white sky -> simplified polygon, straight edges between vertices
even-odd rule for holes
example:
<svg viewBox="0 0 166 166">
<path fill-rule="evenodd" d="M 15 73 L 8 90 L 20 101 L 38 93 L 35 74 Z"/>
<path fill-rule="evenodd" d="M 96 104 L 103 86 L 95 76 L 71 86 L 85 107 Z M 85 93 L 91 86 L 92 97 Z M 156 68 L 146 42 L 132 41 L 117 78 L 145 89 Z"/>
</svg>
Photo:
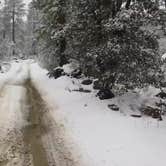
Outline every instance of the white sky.
<svg viewBox="0 0 166 166">
<path fill-rule="evenodd" d="M 23 1 L 26 5 L 26 11 L 28 8 L 28 4 L 33 0 L 23 0 Z M 0 10 L 3 6 L 4 0 L 0 0 Z M 23 19 L 26 21 L 26 15 Z"/>
<path fill-rule="evenodd" d="M 28 6 L 28 4 L 33 0 L 24 0 L 24 3 L 25 1 L 27 8 Z"/>
<path fill-rule="evenodd" d="M 26 5 L 26 9 L 28 9 L 28 4 L 33 0 L 22 0 L 24 1 Z M 25 22 L 27 20 L 27 16 L 25 16 L 24 19 Z"/>
<path fill-rule="evenodd" d="M 32 0 L 23 0 L 24 3 L 25 1 L 26 7 L 27 9 L 28 5 Z M 1 4 L 0 3 L 0 7 L 2 7 L 4 0 L 0 0 Z"/>
</svg>

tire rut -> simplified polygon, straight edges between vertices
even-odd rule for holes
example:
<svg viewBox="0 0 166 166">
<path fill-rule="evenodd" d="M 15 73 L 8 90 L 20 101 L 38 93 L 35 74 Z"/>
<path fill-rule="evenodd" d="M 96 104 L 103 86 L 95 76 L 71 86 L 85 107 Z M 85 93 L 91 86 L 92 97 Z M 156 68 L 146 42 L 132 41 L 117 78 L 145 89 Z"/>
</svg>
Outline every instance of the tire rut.
<svg viewBox="0 0 166 166">
<path fill-rule="evenodd" d="M 29 147 L 30 152 L 33 158 L 33 166 L 49 166 L 48 160 L 47 159 L 47 155 L 43 146 L 42 140 L 42 136 L 45 132 L 46 126 L 44 127 L 42 123 L 42 112 L 44 111 L 45 107 L 41 98 L 39 94 L 36 90 L 32 85 L 30 81 L 31 80 L 28 80 L 25 85 L 25 86 L 27 90 L 27 104 L 29 108 L 29 113 L 27 119 L 28 123 L 29 123 L 23 130 L 23 139 L 25 143 L 25 145 Z"/>
<path fill-rule="evenodd" d="M 52 116 L 52 110 L 49 109 L 39 93 L 35 88 L 31 82 L 31 80 L 28 80 L 25 85 L 25 87 L 27 90 L 27 103 L 29 106 L 29 114 L 27 118 L 27 121 L 29 121 L 29 125 L 25 128 L 24 129 L 24 139 L 25 145 L 28 145 L 30 149 L 30 153 L 32 154 L 33 158 L 33 166 L 76 166 L 80 165 L 79 161 L 75 158 L 73 152 L 68 145 L 68 139 L 69 139 L 66 135 L 66 131 L 64 127 L 60 122 L 55 120 Z"/>
<path fill-rule="evenodd" d="M 11 123 L 12 123 L 13 128 L 8 129 L 7 136 L 4 140 L 0 140 L 0 166 L 77 166 L 82 164 L 76 159 L 75 154 L 70 146 L 70 139 L 67 137 L 65 128 L 61 122 L 53 117 L 53 110 L 47 107 L 47 105 L 37 90 L 32 84 L 29 78 L 25 83 L 17 85 L 11 85 L 7 88 L 8 90 L 3 93 L 1 97 L 4 98 L 5 105 L 1 109 L 2 112 L 7 110 L 11 113 L 14 110 L 14 116 Z M 16 125 L 15 127 L 15 122 L 17 125 L 17 121 L 21 121 L 21 125 L 18 129 Z M 15 95 L 20 90 L 18 100 Z M 14 100 L 16 102 L 12 103 L 13 105 L 9 106 L 8 101 L 9 103 Z M 2 129 L 0 127 L 0 132 L 3 131 L 3 126 Z"/>
</svg>

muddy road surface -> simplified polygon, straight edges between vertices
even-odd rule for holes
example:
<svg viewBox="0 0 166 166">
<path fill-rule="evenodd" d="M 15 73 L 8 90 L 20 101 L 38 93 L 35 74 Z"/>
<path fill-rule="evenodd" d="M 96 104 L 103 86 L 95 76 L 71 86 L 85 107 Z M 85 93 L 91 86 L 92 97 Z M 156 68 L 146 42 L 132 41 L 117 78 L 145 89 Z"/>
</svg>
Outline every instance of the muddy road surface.
<svg viewBox="0 0 166 166">
<path fill-rule="evenodd" d="M 68 147 L 64 137 L 64 129 L 62 125 L 57 123 L 51 116 L 51 110 L 48 109 L 47 105 L 42 98 L 39 93 L 32 84 L 30 78 L 22 84 L 9 84 L 4 86 L 0 93 L 0 143 L 0 166 L 78 166 L 80 165 Z"/>
</svg>

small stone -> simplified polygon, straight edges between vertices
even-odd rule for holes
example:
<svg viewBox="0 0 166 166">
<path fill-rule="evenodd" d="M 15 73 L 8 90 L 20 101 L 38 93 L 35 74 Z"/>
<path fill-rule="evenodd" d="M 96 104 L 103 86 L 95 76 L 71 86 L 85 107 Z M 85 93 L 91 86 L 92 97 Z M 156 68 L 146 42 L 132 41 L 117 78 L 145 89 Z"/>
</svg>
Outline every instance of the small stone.
<svg viewBox="0 0 166 166">
<path fill-rule="evenodd" d="M 81 82 L 81 84 L 86 85 L 90 85 L 94 82 L 92 80 L 88 79 L 84 80 Z"/>
<path fill-rule="evenodd" d="M 98 96 L 100 100 L 110 99 L 115 97 L 115 96 L 110 89 L 102 89 L 97 93 L 97 97 Z"/>
<path fill-rule="evenodd" d="M 74 78 L 80 78 L 82 74 L 82 73 L 81 69 L 77 69 L 75 70 L 71 73 L 71 76 Z"/>
<path fill-rule="evenodd" d="M 141 118 L 143 116 L 139 114 L 132 114 L 131 117 L 137 118 Z"/>
<path fill-rule="evenodd" d="M 101 82 L 100 84 L 99 80 L 97 80 L 93 82 L 93 89 L 98 90 L 100 90 L 102 87 Z"/>
<path fill-rule="evenodd" d="M 60 68 L 57 68 L 53 70 L 46 74 L 50 77 L 48 78 L 52 78 L 56 79 L 64 75 L 64 70 Z"/>
<path fill-rule="evenodd" d="M 166 93 L 163 91 L 162 91 L 155 96 L 163 99 L 166 99 Z"/>
<path fill-rule="evenodd" d="M 114 111 L 119 111 L 119 107 L 117 105 L 113 104 L 109 104 L 108 107 L 109 108 Z"/>
</svg>

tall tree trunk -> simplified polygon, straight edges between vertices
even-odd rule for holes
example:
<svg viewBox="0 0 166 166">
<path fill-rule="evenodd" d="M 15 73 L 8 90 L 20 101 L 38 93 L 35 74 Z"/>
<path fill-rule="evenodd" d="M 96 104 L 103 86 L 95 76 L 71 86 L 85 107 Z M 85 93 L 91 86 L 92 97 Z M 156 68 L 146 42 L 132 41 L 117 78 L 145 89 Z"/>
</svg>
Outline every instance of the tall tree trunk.
<svg viewBox="0 0 166 166">
<path fill-rule="evenodd" d="M 15 55 L 15 42 L 16 44 L 15 39 L 15 2 L 13 2 L 13 6 L 12 15 L 12 38 L 13 46 L 12 55 Z"/>
<path fill-rule="evenodd" d="M 6 37 L 6 32 L 4 28 L 3 33 L 3 39 L 7 38 Z"/>
<path fill-rule="evenodd" d="M 4 25 L 3 30 L 3 39 L 7 38 L 6 37 L 6 30 L 5 27 L 6 29 L 5 24 L 6 19 L 5 21 L 6 17 L 5 18 L 6 10 L 6 6 L 7 2 L 8 1 L 4 0 L 4 4 L 3 15 L 3 27 Z M 1 3 L 1 2 L 0 1 L 0 3 Z"/>
<path fill-rule="evenodd" d="M 14 44 L 15 42 L 15 5 L 13 5 L 12 18 L 12 40 Z"/>
<path fill-rule="evenodd" d="M 112 9 L 112 17 L 113 19 L 116 15 L 116 5 L 115 1 L 112 1 L 112 5 L 111 3 Z"/>
<path fill-rule="evenodd" d="M 158 9 L 159 7 L 159 0 L 155 0 L 155 2 Z"/>
<path fill-rule="evenodd" d="M 117 12 L 119 12 L 121 8 L 123 1 L 124 0 L 117 0 L 117 4 L 116 7 L 117 5 L 116 9 L 117 7 Z"/>
<path fill-rule="evenodd" d="M 33 50 L 33 55 L 36 55 L 36 43 L 34 35 L 35 35 L 36 25 L 34 18 L 33 16 L 32 21 L 32 26 L 33 30 L 32 28 L 33 38 L 32 48 Z M 34 10 L 34 8 L 32 9 Z M 33 12 L 34 12 L 35 11 L 33 11 Z"/>
<path fill-rule="evenodd" d="M 119 11 L 120 11 L 123 1 L 124 0 L 116 0 L 112 1 L 112 5 L 111 3 L 112 9 L 112 17 L 114 18 Z"/>
<path fill-rule="evenodd" d="M 125 7 L 128 11 L 129 8 L 131 3 L 131 0 L 127 0 Z"/>
<path fill-rule="evenodd" d="M 166 7 L 166 0 L 165 1 L 165 9 Z"/>
</svg>

